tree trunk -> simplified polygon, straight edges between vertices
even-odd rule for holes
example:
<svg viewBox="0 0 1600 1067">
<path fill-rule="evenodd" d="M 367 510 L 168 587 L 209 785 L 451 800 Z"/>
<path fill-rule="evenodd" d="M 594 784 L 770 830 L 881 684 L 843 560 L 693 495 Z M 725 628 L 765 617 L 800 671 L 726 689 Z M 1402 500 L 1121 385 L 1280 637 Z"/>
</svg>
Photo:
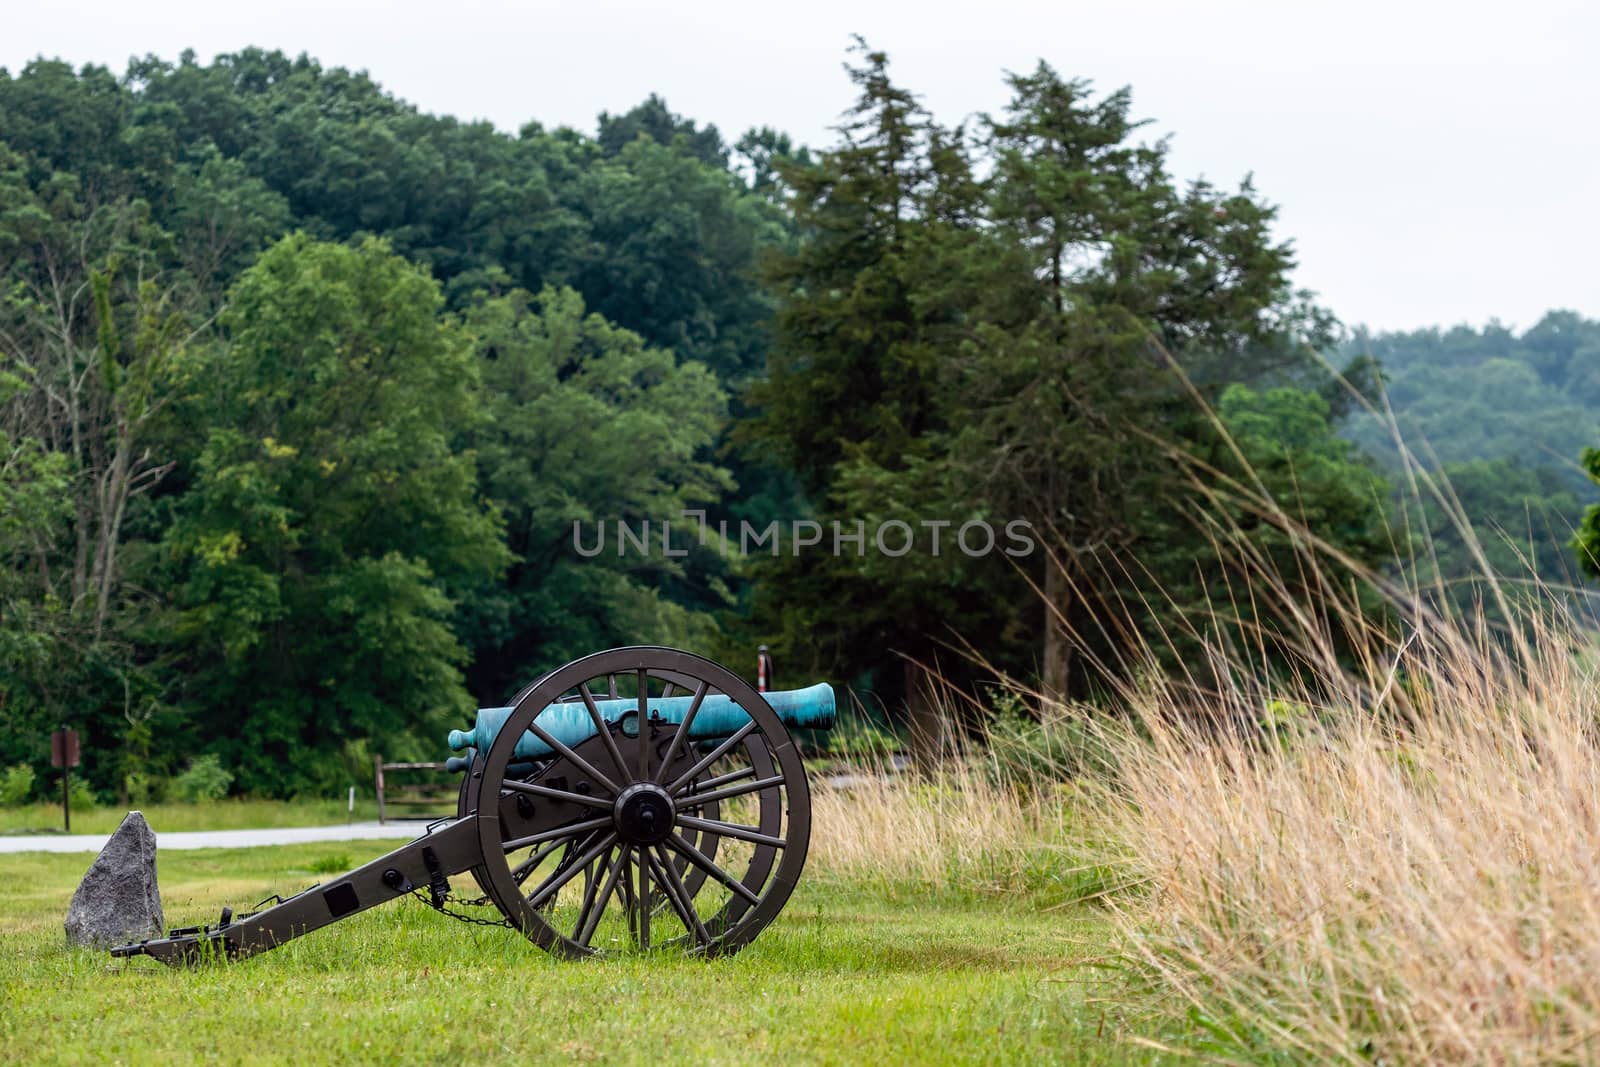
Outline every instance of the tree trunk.
<svg viewBox="0 0 1600 1067">
<path fill-rule="evenodd" d="M 942 712 L 935 661 L 920 656 L 904 659 L 905 697 L 911 736 L 911 754 L 914 767 L 924 773 L 932 772 L 938 767 L 953 738 Z"/>
<path fill-rule="evenodd" d="M 1044 586 L 1045 597 L 1044 644 L 1040 690 L 1046 701 L 1060 701 L 1066 699 L 1072 658 L 1072 646 L 1067 623 L 1073 592 L 1065 569 L 1067 565 L 1065 560 L 1049 559 L 1047 563 Z"/>
</svg>

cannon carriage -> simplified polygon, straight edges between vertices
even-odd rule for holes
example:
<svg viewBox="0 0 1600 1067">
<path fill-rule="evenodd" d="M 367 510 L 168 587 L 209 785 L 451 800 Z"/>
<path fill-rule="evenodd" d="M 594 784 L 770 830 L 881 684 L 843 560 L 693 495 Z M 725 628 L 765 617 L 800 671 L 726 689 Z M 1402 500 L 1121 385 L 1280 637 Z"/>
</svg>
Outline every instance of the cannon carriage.
<svg viewBox="0 0 1600 1067">
<path fill-rule="evenodd" d="M 810 797 L 802 761 L 790 729 L 828 729 L 834 718 L 834 695 L 826 684 L 787 693 L 760 693 L 726 668 L 691 653 L 652 645 L 597 652 L 550 672 L 530 684 L 506 707 L 481 709 L 471 730 L 451 733 L 452 764 L 462 775 L 456 816 L 431 825 L 423 836 L 351 872 L 244 916 L 224 911 L 220 922 L 113 949 L 113 956 L 149 955 L 173 965 L 217 955 L 239 958 L 267 950 L 352 914 L 415 892 L 440 910 L 452 910 L 451 878 L 470 877 L 504 923 L 554 955 L 569 958 L 670 947 L 705 956 L 730 953 L 749 943 L 782 910 L 804 867 L 810 831 Z"/>
</svg>

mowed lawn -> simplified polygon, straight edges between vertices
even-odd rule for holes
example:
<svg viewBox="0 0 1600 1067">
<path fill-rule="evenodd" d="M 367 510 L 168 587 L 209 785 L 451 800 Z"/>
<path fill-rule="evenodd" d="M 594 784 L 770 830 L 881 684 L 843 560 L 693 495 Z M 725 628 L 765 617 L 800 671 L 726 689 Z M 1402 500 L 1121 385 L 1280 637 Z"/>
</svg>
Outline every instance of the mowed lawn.
<svg viewBox="0 0 1600 1067">
<path fill-rule="evenodd" d="M 141 810 L 156 833 L 170 832 L 340 825 L 350 821 L 369 821 L 377 819 L 375 800 L 358 798 L 352 814 L 343 800 L 304 800 L 282 801 L 231 798 L 203 803 L 166 803 L 141 806 Z M 0 809 L 0 834 L 57 833 L 64 831 L 60 801 Z M 100 805 L 84 810 L 73 808 L 70 825 L 73 834 L 108 834 L 114 831 L 128 812 L 121 806 Z M 453 810 L 453 804 L 442 804 L 440 815 Z"/>
<path fill-rule="evenodd" d="M 61 925 L 71 893 L 92 856 L 27 853 L 0 856 L 0 1061 L 41 1063 L 348 1062 L 865 1063 L 1121 1063 L 1150 1057 L 1124 1039 L 1131 1022 L 1104 965 L 1110 929 L 1091 907 L 1041 910 L 1004 902 L 838 883 L 810 873 L 777 921 L 740 955 L 707 963 L 666 951 L 644 957 L 569 963 L 553 960 L 512 931 L 464 926 L 413 900 L 395 901 L 246 961 L 175 971 L 147 958 L 116 962 L 104 953 L 66 949 Z M 385 851 L 382 842 L 165 853 L 158 862 L 168 925 L 214 921 L 223 904 L 242 910 L 272 893 L 299 890 L 335 864 L 363 862 Z"/>
</svg>

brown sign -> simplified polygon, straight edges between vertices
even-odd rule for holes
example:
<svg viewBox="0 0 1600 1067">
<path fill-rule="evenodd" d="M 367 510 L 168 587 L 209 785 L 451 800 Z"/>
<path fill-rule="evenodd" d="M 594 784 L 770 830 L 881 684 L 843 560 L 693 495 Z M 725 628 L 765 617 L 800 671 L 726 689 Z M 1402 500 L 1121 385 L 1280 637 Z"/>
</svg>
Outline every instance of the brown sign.
<svg viewBox="0 0 1600 1067">
<path fill-rule="evenodd" d="M 51 763 L 54 768 L 70 768 L 80 766 L 79 736 L 76 730 L 61 729 L 53 732 L 51 736 Z"/>
</svg>

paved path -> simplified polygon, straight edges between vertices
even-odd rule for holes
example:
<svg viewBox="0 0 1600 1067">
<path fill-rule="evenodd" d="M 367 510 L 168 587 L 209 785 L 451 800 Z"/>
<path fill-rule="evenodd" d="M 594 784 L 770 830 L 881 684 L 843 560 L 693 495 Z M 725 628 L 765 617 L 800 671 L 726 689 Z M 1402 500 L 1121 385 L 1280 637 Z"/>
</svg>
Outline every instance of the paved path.
<svg viewBox="0 0 1600 1067">
<path fill-rule="evenodd" d="M 335 826 L 187 832 L 157 832 L 157 845 L 159 850 L 214 848 L 232 848 L 371 839 L 409 839 L 423 834 L 426 823 L 419 821 L 382 823 L 370 822 Z M 46 834 L 0 836 L 0 853 L 29 852 L 98 852 L 107 841 L 109 834 L 81 835 Z"/>
</svg>

